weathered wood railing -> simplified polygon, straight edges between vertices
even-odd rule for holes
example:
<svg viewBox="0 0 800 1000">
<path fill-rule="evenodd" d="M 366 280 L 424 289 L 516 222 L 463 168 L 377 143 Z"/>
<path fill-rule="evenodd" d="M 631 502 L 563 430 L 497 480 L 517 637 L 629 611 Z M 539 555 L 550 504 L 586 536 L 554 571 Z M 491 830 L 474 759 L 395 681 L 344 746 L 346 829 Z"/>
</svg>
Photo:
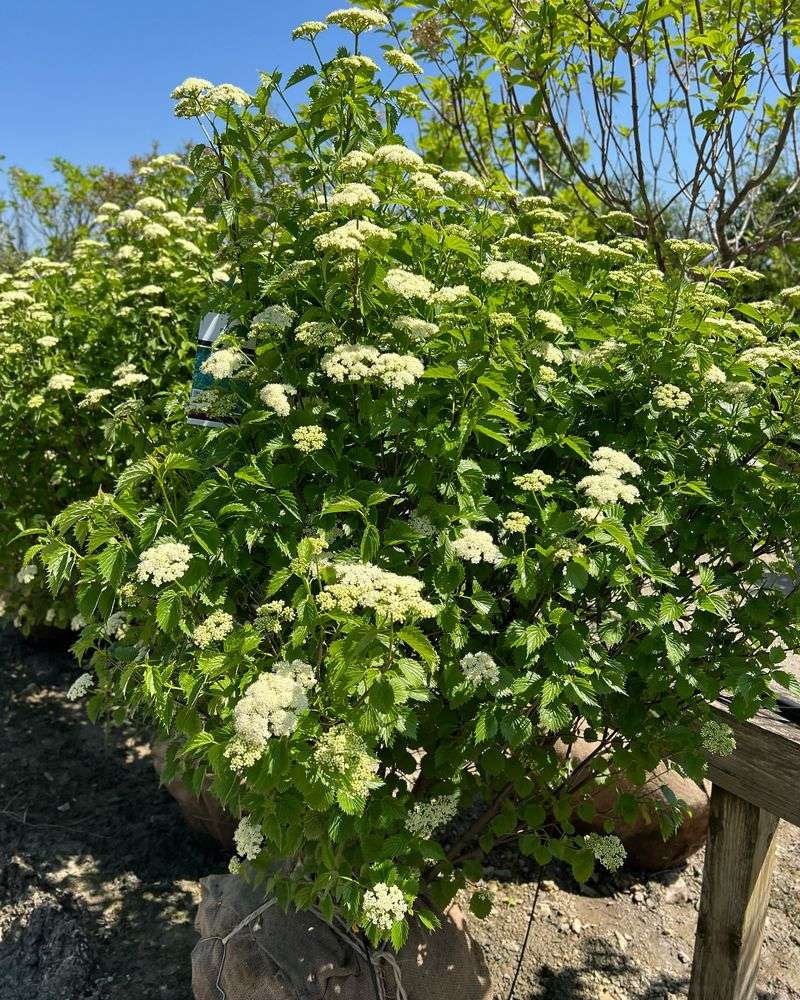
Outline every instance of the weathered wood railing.
<svg viewBox="0 0 800 1000">
<path fill-rule="evenodd" d="M 755 993 L 776 848 L 776 832 L 781 819 L 800 827 L 800 704 L 782 700 L 775 711 L 762 711 L 746 724 L 736 720 L 727 712 L 727 704 L 723 699 L 716 705 L 719 717 L 733 728 L 738 746 L 730 757 L 710 759 L 709 777 L 713 783 L 708 839 L 689 996 L 689 1000 L 752 1000 Z"/>
</svg>

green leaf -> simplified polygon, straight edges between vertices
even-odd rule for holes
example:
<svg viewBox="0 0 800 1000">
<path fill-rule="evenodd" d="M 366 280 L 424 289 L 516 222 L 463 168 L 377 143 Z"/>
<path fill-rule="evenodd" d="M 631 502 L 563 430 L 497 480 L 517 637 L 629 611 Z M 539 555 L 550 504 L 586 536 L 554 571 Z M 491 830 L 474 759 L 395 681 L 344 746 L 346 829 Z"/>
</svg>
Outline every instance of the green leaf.
<svg viewBox="0 0 800 1000">
<path fill-rule="evenodd" d="M 180 620 L 183 608 L 181 595 L 177 592 L 169 589 L 161 592 L 156 605 L 156 619 L 163 632 L 170 632 L 176 627 Z"/>
<path fill-rule="evenodd" d="M 387 712 L 393 708 L 395 701 L 394 689 L 389 679 L 385 677 L 381 677 L 369 690 L 369 700 L 371 705 L 382 712 Z"/>
<path fill-rule="evenodd" d="M 407 625 L 397 633 L 398 637 L 418 653 L 431 667 L 435 666 L 438 661 L 438 657 L 436 651 L 433 646 L 427 638 L 417 626 Z"/>
<path fill-rule="evenodd" d="M 470 911 L 477 917 L 481 919 L 488 917 L 492 910 L 492 900 L 490 894 L 484 891 L 478 890 L 471 895 L 469 906 Z"/>
<path fill-rule="evenodd" d="M 584 849 L 576 852 L 570 857 L 570 863 L 573 876 L 578 883 L 586 883 L 591 876 L 594 870 L 595 859 L 592 851 L 588 849 Z"/>
<path fill-rule="evenodd" d="M 121 544 L 110 545 L 101 552 L 97 558 L 98 567 L 104 581 L 114 587 L 119 585 L 124 571 L 126 560 L 126 552 Z"/>
<path fill-rule="evenodd" d="M 556 704 L 546 707 L 540 707 L 539 712 L 539 718 L 541 726 L 548 732 L 557 732 L 569 726 L 572 720 L 572 713 L 569 707 L 563 704 Z"/>
<path fill-rule="evenodd" d="M 146 458 L 132 464 L 127 468 L 118 476 L 115 487 L 115 492 L 120 493 L 132 489 L 146 481 L 154 475 L 154 468 L 153 463 L 150 458 Z"/>
<path fill-rule="evenodd" d="M 285 89 L 288 89 L 296 84 L 316 75 L 317 71 L 313 65 L 309 64 L 303 64 L 296 69 L 290 76 L 285 85 Z"/>
<path fill-rule="evenodd" d="M 354 498 L 342 497 L 333 501 L 326 501 L 323 505 L 321 513 L 325 515 L 337 513 L 354 512 L 360 512 L 364 509 L 362 503 Z"/>
<path fill-rule="evenodd" d="M 501 730 L 502 734 L 512 748 L 518 747 L 530 740 L 533 733 L 533 727 L 531 721 L 527 716 L 513 715 L 506 715 L 501 722 Z"/>
<path fill-rule="evenodd" d="M 367 562 L 371 562 L 377 554 L 380 548 L 380 535 L 376 526 L 372 524 L 367 524 L 363 533 L 360 546 L 360 553 L 362 561 Z"/>
</svg>

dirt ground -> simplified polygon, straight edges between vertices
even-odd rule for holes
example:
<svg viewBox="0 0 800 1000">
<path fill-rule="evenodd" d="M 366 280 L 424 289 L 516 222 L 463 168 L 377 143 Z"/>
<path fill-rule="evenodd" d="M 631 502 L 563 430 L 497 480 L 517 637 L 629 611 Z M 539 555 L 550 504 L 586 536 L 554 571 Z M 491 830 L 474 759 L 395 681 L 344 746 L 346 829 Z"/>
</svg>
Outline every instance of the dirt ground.
<svg viewBox="0 0 800 1000">
<path fill-rule="evenodd" d="M 28 642 L 15 635 L 0 635 L 0 1000 L 191 1000 L 189 956 L 195 940 L 193 922 L 200 876 L 227 868 L 223 852 L 190 836 L 175 804 L 156 784 L 147 743 L 129 730 L 104 730 L 87 722 L 82 705 L 69 702 L 64 694 L 78 671 L 65 652 Z M 703 856 L 697 854 L 686 868 L 650 878 L 632 871 L 594 881 L 581 891 L 556 867 L 547 871 L 515 1000 L 661 1000 L 686 996 Z M 772 896 L 759 993 L 760 1000 L 800 1000 L 800 830 L 784 825 L 780 832 L 779 858 Z M 533 868 L 513 853 L 496 858 L 490 886 L 496 895 L 496 909 L 487 921 L 472 920 L 473 933 L 483 946 L 494 977 L 497 1000 L 505 999 L 526 927 L 533 893 Z"/>
</svg>

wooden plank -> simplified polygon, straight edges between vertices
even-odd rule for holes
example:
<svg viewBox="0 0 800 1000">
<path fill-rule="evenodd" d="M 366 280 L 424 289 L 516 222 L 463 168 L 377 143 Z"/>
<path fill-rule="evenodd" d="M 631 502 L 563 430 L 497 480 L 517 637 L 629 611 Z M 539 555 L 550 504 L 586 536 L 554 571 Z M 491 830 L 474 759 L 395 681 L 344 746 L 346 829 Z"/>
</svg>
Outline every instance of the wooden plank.
<svg viewBox="0 0 800 1000">
<path fill-rule="evenodd" d="M 712 790 L 708 841 L 689 995 L 689 1000 L 751 1000 L 755 993 L 772 873 L 776 856 L 778 817 L 717 786 Z"/>
<path fill-rule="evenodd" d="M 737 745 L 736 751 L 728 757 L 709 756 L 708 777 L 714 784 L 743 799 L 800 827 L 800 704 L 783 698 L 775 710 L 762 710 L 749 722 L 740 722 L 728 712 L 729 699 L 723 698 L 716 703 L 715 710 L 719 719 L 730 725 L 734 732 Z"/>
</svg>

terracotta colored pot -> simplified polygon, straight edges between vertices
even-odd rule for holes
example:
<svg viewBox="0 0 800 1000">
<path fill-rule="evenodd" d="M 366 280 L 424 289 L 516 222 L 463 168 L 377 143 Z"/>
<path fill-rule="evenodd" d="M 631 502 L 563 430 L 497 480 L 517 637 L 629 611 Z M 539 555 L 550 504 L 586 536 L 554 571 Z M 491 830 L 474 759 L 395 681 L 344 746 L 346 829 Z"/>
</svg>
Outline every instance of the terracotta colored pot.
<svg viewBox="0 0 800 1000">
<path fill-rule="evenodd" d="M 205 786 L 198 796 L 178 778 L 165 783 L 166 789 L 178 804 L 188 826 L 200 837 L 214 841 L 228 851 L 234 852 L 234 833 L 237 823 Z M 159 776 L 163 774 L 166 763 L 167 742 L 159 741 L 152 745 L 152 758 L 155 769 Z"/>
<path fill-rule="evenodd" d="M 582 831 L 604 833 L 603 822 L 612 817 L 614 806 L 620 793 L 635 794 L 638 800 L 653 807 L 640 815 L 634 823 L 617 825 L 616 832 L 627 850 L 629 862 L 634 866 L 649 871 L 659 871 L 675 867 L 683 863 L 705 844 L 708 827 L 710 784 L 706 782 L 702 787 L 666 768 L 651 775 L 644 787 L 638 788 L 621 779 L 596 789 L 591 797 L 598 813 L 590 823 L 582 822 L 576 824 Z M 690 811 L 675 835 L 666 841 L 662 837 L 657 816 L 659 806 L 663 809 L 667 801 L 663 791 L 665 787 L 688 806 Z M 579 739 L 571 748 L 571 754 L 576 762 L 583 761 L 596 746 Z M 566 746 L 562 745 L 561 750 L 566 755 Z"/>
</svg>

